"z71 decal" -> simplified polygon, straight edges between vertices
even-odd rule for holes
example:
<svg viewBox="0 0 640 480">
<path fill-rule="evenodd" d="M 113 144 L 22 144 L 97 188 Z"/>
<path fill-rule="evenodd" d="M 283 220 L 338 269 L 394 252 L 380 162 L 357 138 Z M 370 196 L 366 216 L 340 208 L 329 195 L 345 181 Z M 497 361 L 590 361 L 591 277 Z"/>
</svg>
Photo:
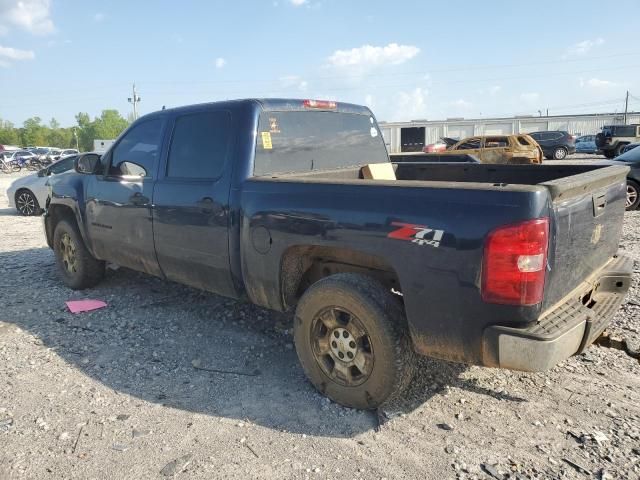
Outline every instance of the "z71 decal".
<svg viewBox="0 0 640 480">
<path fill-rule="evenodd" d="M 444 230 L 435 230 L 423 225 L 410 224 L 404 223 L 394 222 L 390 225 L 400 227 L 386 235 L 389 238 L 400 240 L 410 241 L 421 246 L 427 245 L 435 247 L 439 247 L 444 234 Z"/>
</svg>

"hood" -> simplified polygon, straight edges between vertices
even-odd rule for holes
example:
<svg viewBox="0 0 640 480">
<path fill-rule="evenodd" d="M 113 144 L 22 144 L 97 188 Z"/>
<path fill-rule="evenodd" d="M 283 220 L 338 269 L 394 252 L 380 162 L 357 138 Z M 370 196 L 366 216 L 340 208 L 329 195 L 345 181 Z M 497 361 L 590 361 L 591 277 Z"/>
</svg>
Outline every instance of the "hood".
<svg viewBox="0 0 640 480">
<path fill-rule="evenodd" d="M 12 182 L 9 189 L 16 189 L 20 187 L 24 187 L 32 185 L 42 178 L 37 176 L 37 174 L 31 174 L 26 176 L 19 178 Z"/>
</svg>

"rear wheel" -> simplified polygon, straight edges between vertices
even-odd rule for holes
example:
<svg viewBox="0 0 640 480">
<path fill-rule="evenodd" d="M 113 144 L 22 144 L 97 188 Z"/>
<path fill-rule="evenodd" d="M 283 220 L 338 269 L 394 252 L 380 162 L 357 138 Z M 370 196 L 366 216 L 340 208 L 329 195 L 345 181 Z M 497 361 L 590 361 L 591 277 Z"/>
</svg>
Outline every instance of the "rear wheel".
<svg viewBox="0 0 640 480">
<path fill-rule="evenodd" d="M 29 190 L 24 189 L 17 192 L 15 196 L 15 202 L 17 210 L 24 216 L 32 216 L 40 214 L 41 210 L 38 202 L 34 194 Z"/>
<path fill-rule="evenodd" d="M 350 407 L 364 409 L 373 409 L 400 396 L 412 378 L 415 360 L 406 322 L 400 306 L 392 294 L 379 283 L 368 277 L 355 274 L 337 274 L 320 280 L 310 287 L 301 299 L 297 307 L 294 325 L 294 336 L 297 353 L 305 373 L 313 385 L 322 393 L 338 403 Z"/>
<path fill-rule="evenodd" d="M 637 208 L 640 203 L 640 185 L 636 182 L 632 180 L 627 180 L 627 189 L 626 206 L 626 210 L 633 210 Z"/>
<path fill-rule="evenodd" d="M 618 144 L 614 151 L 614 157 L 616 157 L 622 154 L 624 149 L 627 145 L 628 144 Z"/>
<path fill-rule="evenodd" d="M 555 149 L 553 154 L 553 158 L 557 160 L 562 160 L 566 158 L 568 153 L 567 149 L 563 147 L 559 147 Z"/>
<path fill-rule="evenodd" d="M 54 235 L 54 251 L 59 273 L 64 283 L 72 289 L 83 289 L 92 287 L 99 283 L 104 276 L 105 268 L 105 263 L 94 258 L 87 249 L 77 228 L 76 224 L 66 220 L 60 220 L 55 228 Z"/>
</svg>

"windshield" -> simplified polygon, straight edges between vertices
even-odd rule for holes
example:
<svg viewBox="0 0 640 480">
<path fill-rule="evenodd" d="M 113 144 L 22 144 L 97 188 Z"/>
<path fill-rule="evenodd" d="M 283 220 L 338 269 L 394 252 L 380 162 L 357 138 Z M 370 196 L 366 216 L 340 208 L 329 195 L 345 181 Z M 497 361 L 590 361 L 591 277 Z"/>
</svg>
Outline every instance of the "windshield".
<svg viewBox="0 0 640 480">
<path fill-rule="evenodd" d="M 320 111 L 265 111 L 260 116 L 257 139 L 254 172 L 256 176 L 287 172 L 306 172 L 315 170 L 332 169 L 375 163 L 383 163 L 389 161 L 383 139 L 373 117 L 369 115 L 349 113 Z"/>
<path fill-rule="evenodd" d="M 36 154 L 41 155 L 49 153 L 49 150 L 45 148 L 37 148 L 39 149 L 35 149 L 34 152 Z"/>
</svg>

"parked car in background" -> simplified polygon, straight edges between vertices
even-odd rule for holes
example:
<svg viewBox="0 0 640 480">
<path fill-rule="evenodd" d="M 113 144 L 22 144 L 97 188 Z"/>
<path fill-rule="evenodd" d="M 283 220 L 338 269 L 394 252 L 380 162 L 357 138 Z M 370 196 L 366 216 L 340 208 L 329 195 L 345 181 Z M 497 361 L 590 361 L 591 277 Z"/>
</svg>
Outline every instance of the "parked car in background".
<svg viewBox="0 0 640 480">
<path fill-rule="evenodd" d="M 529 136 L 525 134 L 518 135 L 504 135 L 482 136 L 470 137 L 458 142 L 446 150 L 438 153 L 441 155 L 458 155 L 462 153 L 475 156 L 482 163 L 505 164 L 540 164 L 542 161 L 542 151 L 535 141 Z"/>
<path fill-rule="evenodd" d="M 597 147 L 595 141 L 595 135 L 584 135 L 576 138 L 575 142 L 576 152 L 579 153 L 589 154 L 593 154 L 597 153 Z"/>
<path fill-rule="evenodd" d="M 60 154 L 60 158 L 67 157 L 65 156 L 72 155 L 78 155 L 79 153 L 80 152 L 76 149 L 63 149 Z"/>
<path fill-rule="evenodd" d="M 566 131 L 540 131 L 528 134 L 541 146 L 545 159 L 563 160 L 569 155 L 575 153 L 576 149 L 575 142 L 575 137 Z"/>
<path fill-rule="evenodd" d="M 630 167 L 630 171 L 627 175 L 627 186 L 626 209 L 629 210 L 633 210 L 638 208 L 640 204 L 640 148 L 634 148 L 624 153 L 612 160 L 603 160 L 596 163 L 599 165 L 622 165 Z"/>
<path fill-rule="evenodd" d="M 54 148 L 50 148 L 46 158 L 47 161 L 52 162 L 59 160 L 62 150 L 60 149 Z"/>
<path fill-rule="evenodd" d="M 446 137 L 442 137 L 437 143 L 431 144 L 426 145 L 423 149 L 423 153 L 437 153 L 442 152 L 446 150 L 456 144 L 460 140 Z"/>
<path fill-rule="evenodd" d="M 606 157 L 610 159 L 622 154 L 625 147 L 630 144 L 640 142 L 640 125 L 636 124 L 630 125 L 614 125 L 604 126 L 601 132 L 596 135 L 596 144 L 598 148 Z"/>
<path fill-rule="evenodd" d="M 50 177 L 56 175 L 72 170 L 77 156 L 68 156 L 61 160 L 52 164 L 36 173 L 16 179 L 9 187 L 6 192 L 10 207 L 17 209 L 19 213 L 25 216 L 39 215 L 46 203 L 49 193 L 49 188 L 47 184 Z"/>
<path fill-rule="evenodd" d="M 622 153 L 625 153 L 637 147 L 638 146 L 640 146 L 640 143 L 631 143 L 627 145 L 622 149 Z"/>
</svg>

